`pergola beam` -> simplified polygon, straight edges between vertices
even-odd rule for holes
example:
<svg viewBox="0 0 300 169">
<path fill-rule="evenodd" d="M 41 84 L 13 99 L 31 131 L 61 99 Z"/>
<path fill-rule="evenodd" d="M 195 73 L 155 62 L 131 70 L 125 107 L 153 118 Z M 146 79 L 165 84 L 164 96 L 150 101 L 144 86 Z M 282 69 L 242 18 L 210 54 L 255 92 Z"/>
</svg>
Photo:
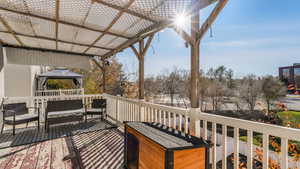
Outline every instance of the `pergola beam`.
<svg viewBox="0 0 300 169">
<path fill-rule="evenodd" d="M 15 32 L 15 35 L 19 36 L 23 36 L 26 37 L 39 39 L 53 41 L 55 42 L 56 40 L 56 38 L 52 38 L 41 36 L 34 36 L 26 34 L 22 34 L 22 33 Z M 58 39 L 57 42 L 58 42 L 74 45 L 82 46 L 86 47 L 90 46 L 88 44 L 84 44 L 73 42 L 61 40 Z M 110 48 L 109 48 L 97 46 L 91 46 L 94 48 L 107 50 L 111 50 L 110 51 L 114 49 Z M 9 33 L 11 32 L 5 31 L 0 31 L 2 33 Z"/>
<path fill-rule="evenodd" d="M 140 59 L 140 54 L 136 48 L 132 45 L 130 47 L 136 56 L 139 61 Z"/>
<path fill-rule="evenodd" d="M 142 55 L 144 56 L 148 50 L 154 37 L 154 34 L 150 35 L 147 41 L 145 46 L 144 46 Z"/>
<path fill-rule="evenodd" d="M 18 36 L 17 37 L 15 32 L 10 26 L 5 19 L 1 16 L 0 17 L 0 21 L 5 27 L 9 32 L 10 33 L 11 33 L 18 43 L 22 46 L 24 46 L 24 44 L 20 39 Z"/>
<path fill-rule="evenodd" d="M 122 11 L 129 14 L 143 19 L 156 23 L 156 22 L 158 22 L 153 19 L 149 17 L 142 14 L 136 12 L 125 7 L 126 8 L 122 7 L 112 4 L 108 3 L 102 0 L 92 0 L 92 2 L 100 3 L 101 4 L 109 7 L 119 11 Z"/>
<path fill-rule="evenodd" d="M 195 43 L 189 34 L 180 28 L 178 28 L 174 26 L 173 29 L 178 35 L 182 37 L 185 41 L 191 45 Z"/>
<path fill-rule="evenodd" d="M 50 52 L 63 54 L 76 55 L 89 57 L 93 57 L 96 55 L 88 54 L 78 53 L 74 52 L 70 52 L 66 51 L 56 50 L 41 48 L 28 47 L 24 46 L 19 46 L 8 44 L 3 44 L 3 47 L 9 47 L 13 48 L 22 49 L 34 51 L 46 52 Z"/>
<path fill-rule="evenodd" d="M 225 6 L 227 4 L 228 0 L 219 0 L 218 4 L 215 7 L 208 18 L 206 20 L 201 27 L 200 31 L 199 29 L 199 34 L 198 41 L 202 41 L 201 40 L 204 36 L 205 34 L 211 26 L 216 19 L 217 17 Z"/>
<path fill-rule="evenodd" d="M 55 31 L 56 35 L 56 49 L 58 49 L 58 33 L 59 29 L 58 31 L 59 23 L 59 14 L 60 0 L 56 0 L 56 18 L 55 16 L 56 23 L 54 24 L 56 24 L 55 28 L 56 32 Z"/>
<path fill-rule="evenodd" d="M 120 11 L 117 15 L 107 27 L 104 31 L 103 34 L 101 34 L 98 38 L 94 40 L 92 44 L 89 46 L 92 46 L 96 44 L 101 38 L 102 40 L 103 35 L 104 37 L 105 35 L 113 26 L 121 17 L 125 12 L 125 9 L 127 9 L 133 4 L 135 0 L 130 0 L 129 2 L 124 9 Z M 88 47 L 84 52 L 85 53 L 92 47 Z"/>
<path fill-rule="evenodd" d="M 133 38 L 128 40 L 122 44 L 118 46 L 115 50 L 111 50 L 113 51 L 107 53 L 102 56 L 103 57 L 105 58 L 110 57 L 119 52 L 123 50 L 140 41 L 140 40 L 152 35 L 153 34 L 162 30 L 166 28 L 167 27 L 171 26 L 172 23 L 170 22 L 162 22 L 160 23 L 154 24 L 150 27 L 137 35 Z"/>
<path fill-rule="evenodd" d="M 9 9 L 2 7 L 0 7 L 1 10 L 3 10 L 18 14 L 22 15 L 36 18 L 53 22 L 56 22 L 56 19 L 46 17 L 38 15 L 33 14 L 31 13 L 27 13 L 19 11 L 13 10 L 14 9 Z M 60 24 L 64 24 L 70 26 L 76 27 L 79 28 L 96 32 L 103 33 L 106 31 L 102 30 L 101 30 L 88 27 L 81 25 L 80 25 L 73 23 L 59 20 L 58 23 Z M 128 39 L 132 38 L 121 34 L 119 34 L 108 31 L 105 33 L 107 34 L 123 38 Z"/>
</svg>

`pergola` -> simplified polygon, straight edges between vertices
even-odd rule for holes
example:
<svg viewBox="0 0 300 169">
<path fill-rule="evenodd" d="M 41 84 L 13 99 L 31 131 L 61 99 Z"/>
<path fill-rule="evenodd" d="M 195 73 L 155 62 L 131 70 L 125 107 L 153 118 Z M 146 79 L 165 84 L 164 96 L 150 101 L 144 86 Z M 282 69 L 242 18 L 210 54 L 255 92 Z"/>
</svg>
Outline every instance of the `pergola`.
<svg viewBox="0 0 300 169">
<path fill-rule="evenodd" d="M 139 99 L 144 99 L 144 59 L 147 51 L 156 32 L 160 31 L 168 27 L 172 28 L 188 43 L 191 49 L 191 104 L 192 108 L 198 108 L 199 104 L 198 94 L 197 90 L 198 82 L 197 78 L 199 73 L 199 57 L 200 53 L 199 48 L 200 42 L 204 35 L 228 1 L 229 0 L 0 0 L 0 41 L 5 48 L 9 49 L 8 55 L 14 55 L 14 59 L 18 59 L 30 55 L 42 55 L 39 57 L 57 55 L 56 59 L 66 57 L 71 61 L 70 57 L 81 56 L 93 60 L 105 73 L 105 65 L 102 61 L 129 47 L 132 49 L 139 62 Z M 174 24 L 177 14 L 182 14 L 191 19 L 190 32 L 187 32 Z M 206 20 L 200 26 L 200 10 L 214 3 L 217 4 Z M 45 64 L 45 59 L 34 62 L 37 63 Z M 94 56 L 98 56 L 102 59 L 95 59 Z"/>
<path fill-rule="evenodd" d="M 47 81 L 52 79 L 57 80 L 57 79 L 64 80 L 72 80 L 74 84 L 77 88 L 82 88 L 83 84 L 83 75 L 73 72 L 65 68 L 56 68 L 56 69 L 37 75 L 36 74 L 36 79 L 37 87 L 36 85 L 37 90 L 43 90 L 47 89 Z"/>
</svg>

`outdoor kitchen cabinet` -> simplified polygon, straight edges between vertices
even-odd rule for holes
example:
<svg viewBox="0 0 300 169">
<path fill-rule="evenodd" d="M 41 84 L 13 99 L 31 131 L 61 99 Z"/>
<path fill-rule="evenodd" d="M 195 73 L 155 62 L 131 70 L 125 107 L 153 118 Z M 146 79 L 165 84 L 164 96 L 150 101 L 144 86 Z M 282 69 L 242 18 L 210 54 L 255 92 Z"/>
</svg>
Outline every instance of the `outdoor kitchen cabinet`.
<svg viewBox="0 0 300 169">
<path fill-rule="evenodd" d="M 124 157 L 125 163 L 125 168 L 132 169 L 207 169 L 209 159 L 209 144 L 201 138 L 197 138 L 189 135 L 186 135 L 178 131 L 156 123 L 136 122 L 125 122 L 125 153 Z"/>
</svg>

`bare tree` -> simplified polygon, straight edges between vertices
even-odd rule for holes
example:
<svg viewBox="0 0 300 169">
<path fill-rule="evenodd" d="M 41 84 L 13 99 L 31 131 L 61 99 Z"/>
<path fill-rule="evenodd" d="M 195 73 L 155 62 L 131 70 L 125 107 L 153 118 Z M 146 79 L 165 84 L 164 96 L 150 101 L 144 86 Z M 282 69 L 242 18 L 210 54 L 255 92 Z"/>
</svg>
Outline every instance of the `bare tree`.
<svg viewBox="0 0 300 169">
<path fill-rule="evenodd" d="M 222 104 L 224 99 L 225 92 L 225 88 L 223 84 L 216 80 L 210 80 L 208 85 L 208 89 L 207 94 L 211 101 L 212 106 L 212 110 L 215 111 L 220 110 Z"/>
<path fill-rule="evenodd" d="M 261 86 L 260 82 L 256 76 L 254 75 L 249 75 L 245 77 L 244 77 L 241 82 L 238 88 L 238 92 L 239 98 L 243 101 L 247 103 L 249 110 L 253 112 L 257 101 L 260 96 L 261 92 Z"/>
<path fill-rule="evenodd" d="M 202 80 L 206 81 L 206 86 L 204 85 L 205 88 L 207 85 L 207 95 L 210 99 L 213 111 L 214 110 L 215 111 L 220 109 L 222 104 L 224 103 L 225 98 L 232 95 L 233 91 L 233 72 L 231 69 L 227 70 L 228 69 L 224 66 L 220 66 L 216 69 L 210 68 L 206 74 L 208 78 Z M 200 89 L 200 92 L 202 92 L 202 97 L 206 94 L 204 89 Z"/>
<path fill-rule="evenodd" d="M 262 89 L 263 97 L 267 105 L 267 110 L 269 114 L 270 111 L 272 102 L 273 102 L 286 95 L 286 89 L 282 82 L 279 79 L 272 76 L 267 76 L 262 79 Z"/>
<path fill-rule="evenodd" d="M 180 88 L 182 84 L 182 80 L 181 76 L 180 71 L 179 69 L 175 67 L 170 73 L 167 72 L 164 78 L 164 87 L 168 95 L 169 93 L 171 100 L 171 104 L 173 107 L 174 103 L 174 98 L 175 94 L 178 94 L 180 90 Z"/>
<path fill-rule="evenodd" d="M 204 104 L 204 103 L 208 97 L 208 89 L 210 82 L 210 80 L 206 77 L 204 75 L 203 71 L 200 71 L 199 84 L 199 91 L 198 89 L 199 93 L 200 103 L 200 107 L 201 111 L 205 111 Z"/>
</svg>

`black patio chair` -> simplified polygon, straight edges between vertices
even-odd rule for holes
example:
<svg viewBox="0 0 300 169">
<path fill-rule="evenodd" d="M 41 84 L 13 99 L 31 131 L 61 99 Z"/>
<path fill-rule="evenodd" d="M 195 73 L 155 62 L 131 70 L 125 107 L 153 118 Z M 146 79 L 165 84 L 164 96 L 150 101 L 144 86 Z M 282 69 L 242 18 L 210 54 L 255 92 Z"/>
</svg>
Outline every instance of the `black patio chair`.
<svg viewBox="0 0 300 169">
<path fill-rule="evenodd" d="M 86 115 L 85 119 L 87 122 L 87 115 L 100 115 L 101 120 L 102 119 L 105 117 L 106 119 L 106 99 L 94 99 L 93 98 L 92 103 L 88 104 L 85 105 L 85 109 Z"/>
<path fill-rule="evenodd" d="M 40 112 L 39 108 L 33 107 L 28 107 L 27 108 L 26 103 L 13 103 L 11 104 L 5 104 L 4 103 L 2 112 L 3 114 L 3 121 L 1 130 L 1 134 L 3 133 L 4 125 L 12 125 L 13 127 L 13 135 L 15 135 L 15 126 L 17 125 L 26 123 L 26 127 L 27 127 L 29 122 L 37 121 L 38 123 L 38 131 L 40 127 L 40 122 L 39 118 L 40 116 Z M 34 109 L 34 110 L 33 114 L 29 112 L 30 109 Z"/>
</svg>

